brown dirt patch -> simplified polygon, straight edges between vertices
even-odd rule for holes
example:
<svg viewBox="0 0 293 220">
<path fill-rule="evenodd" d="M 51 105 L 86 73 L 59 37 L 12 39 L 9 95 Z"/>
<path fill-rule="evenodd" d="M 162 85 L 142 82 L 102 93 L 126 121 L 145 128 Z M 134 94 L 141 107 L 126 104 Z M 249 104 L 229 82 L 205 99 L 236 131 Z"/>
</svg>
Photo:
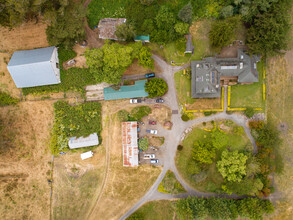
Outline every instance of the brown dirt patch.
<svg viewBox="0 0 293 220">
<path fill-rule="evenodd" d="M 161 69 L 159 65 L 155 62 L 154 65 L 154 70 L 150 69 L 147 69 L 139 65 L 138 61 L 136 58 L 134 61 L 127 69 L 124 73 L 124 75 L 144 75 L 144 74 L 152 72 L 159 73 L 161 72 Z"/>
<path fill-rule="evenodd" d="M 152 107 L 152 113 L 148 116 L 147 117 L 144 121 L 147 125 L 149 122 L 149 120 L 154 120 L 158 122 L 156 123 L 160 123 L 163 126 L 166 121 L 171 121 L 172 111 L 170 108 L 164 105 L 155 105 L 153 106 Z"/>
<path fill-rule="evenodd" d="M 25 50 L 44 47 L 50 46 L 49 45 L 47 41 L 46 32 L 47 24 L 46 24 L 41 21 L 37 22 L 39 23 L 34 22 L 30 22 L 24 23 L 18 27 L 11 29 L 0 26 L 0 50 L 10 51 L 19 50 Z"/>
<path fill-rule="evenodd" d="M 164 143 L 164 139 L 165 141 L 164 137 L 151 136 L 150 138 L 149 136 L 149 145 L 151 146 L 158 147 L 163 145 Z"/>
<path fill-rule="evenodd" d="M 3 126 L 0 137 L 1 149 L 0 158 L 0 211 L 2 219 L 49 219 L 49 202 L 50 188 L 47 182 L 50 166 L 51 156 L 48 151 L 49 137 L 53 119 L 53 113 L 52 102 L 47 101 L 42 103 L 36 102 L 30 102 L 20 103 L 16 106 L 4 107 L 0 108 L 0 115 Z"/>
<path fill-rule="evenodd" d="M 209 109 L 221 109 L 221 98 L 216 98 L 214 99 L 193 99 L 196 101 L 192 104 L 186 104 L 186 109 L 188 110 L 192 110 Z"/>
</svg>

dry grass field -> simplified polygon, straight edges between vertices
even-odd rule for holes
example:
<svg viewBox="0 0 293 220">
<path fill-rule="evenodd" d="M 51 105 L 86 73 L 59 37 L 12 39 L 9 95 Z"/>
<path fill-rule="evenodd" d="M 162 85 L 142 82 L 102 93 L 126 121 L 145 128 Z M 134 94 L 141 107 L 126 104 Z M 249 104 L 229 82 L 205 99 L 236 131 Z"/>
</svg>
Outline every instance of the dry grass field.
<svg viewBox="0 0 293 220">
<path fill-rule="evenodd" d="M 49 176 L 51 165 L 51 156 L 48 150 L 49 136 L 53 118 L 53 111 L 52 102 L 48 101 L 41 102 L 23 102 L 15 106 L 3 107 L 0 108 L 0 119 L 1 121 L 0 138 L 0 207 L 1 219 L 49 219 L 49 202 L 50 188 L 47 182 Z"/>
<path fill-rule="evenodd" d="M 47 41 L 46 32 L 47 24 L 41 22 L 40 20 L 38 23 L 34 22 L 28 22 L 23 24 L 18 27 L 11 29 L 0 26 L 0 50 L 9 51 L 31 49 L 49 46 Z"/>
<path fill-rule="evenodd" d="M 161 168 L 157 168 L 147 165 L 143 165 L 136 168 L 129 168 L 123 167 L 122 155 L 121 132 L 121 124 L 117 116 L 116 112 L 123 108 L 130 111 L 133 106 L 128 100 L 123 101 L 119 101 L 102 102 L 102 113 L 109 113 L 105 118 L 105 125 L 103 128 L 103 140 L 105 145 L 107 145 L 109 154 L 108 168 L 106 172 L 106 178 L 103 190 L 97 201 L 96 205 L 88 219 L 117 219 L 121 216 L 144 195 L 154 182 L 161 171 Z"/>
<path fill-rule="evenodd" d="M 280 149 L 283 156 L 285 165 L 283 175 L 274 175 L 274 180 L 276 188 L 276 193 L 272 196 L 272 200 L 276 203 L 276 213 L 270 218 L 276 220 L 289 220 L 293 218 L 293 152 L 293 89 L 292 91 L 293 83 L 293 65 L 292 60 L 293 54 L 293 50 L 287 52 L 284 56 L 279 56 L 268 60 L 267 73 L 268 75 L 267 80 L 268 103 L 267 108 L 269 120 L 274 122 L 277 127 L 283 122 L 289 128 L 285 131 L 281 131 L 281 135 L 283 142 Z"/>
</svg>

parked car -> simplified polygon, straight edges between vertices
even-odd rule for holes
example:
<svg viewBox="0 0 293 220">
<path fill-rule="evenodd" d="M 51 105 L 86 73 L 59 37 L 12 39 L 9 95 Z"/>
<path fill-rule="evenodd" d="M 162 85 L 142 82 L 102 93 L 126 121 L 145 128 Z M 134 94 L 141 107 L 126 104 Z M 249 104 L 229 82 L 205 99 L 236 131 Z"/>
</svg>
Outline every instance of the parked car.
<svg viewBox="0 0 293 220">
<path fill-rule="evenodd" d="M 143 101 L 140 99 L 130 99 L 130 103 L 134 104 L 137 103 L 141 103 Z"/>
<path fill-rule="evenodd" d="M 155 164 L 159 163 L 159 160 L 157 159 L 151 159 L 150 162 L 151 164 Z"/>
<path fill-rule="evenodd" d="M 140 121 L 138 121 L 139 124 L 144 125 L 145 125 L 144 122 Z"/>
<path fill-rule="evenodd" d="M 147 73 L 149 74 L 145 74 L 145 78 L 151 78 L 155 77 L 155 73 Z"/>
<path fill-rule="evenodd" d="M 150 125 L 156 125 L 158 123 L 155 121 L 151 121 L 150 119 L 149 124 Z"/>
<path fill-rule="evenodd" d="M 156 103 L 163 103 L 165 101 L 161 98 L 157 98 L 159 99 L 156 99 Z"/>
<path fill-rule="evenodd" d="M 155 154 L 145 154 L 144 157 L 144 159 L 154 159 L 155 158 Z"/>
<path fill-rule="evenodd" d="M 152 134 L 157 134 L 157 130 L 153 130 L 147 129 L 146 132 Z"/>
</svg>

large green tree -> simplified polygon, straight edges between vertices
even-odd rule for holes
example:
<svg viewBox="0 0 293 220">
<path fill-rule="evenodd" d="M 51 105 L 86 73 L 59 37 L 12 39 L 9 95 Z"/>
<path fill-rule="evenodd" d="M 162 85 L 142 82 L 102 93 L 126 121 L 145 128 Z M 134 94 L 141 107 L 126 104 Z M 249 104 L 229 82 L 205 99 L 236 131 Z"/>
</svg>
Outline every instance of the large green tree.
<svg viewBox="0 0 293 220">
<path fill-rule="evenodd" d="M 230 152 L 226 150 L 224 151 L 223 151 L 221 156 L 221 160 L 217 162 L 217 167 L 219 172 L 220 172 L 224 179 L 230 182 L 241 182 L 243 178 L 246 174 L 246 162 L 248 158 L 247 156 L 242 153 L 240 153 L 237 151 Z"/>
<path fill-rule="evenodd" d="M 124 23 L 120 25 L 116 28 L 115 34 L 118 38 L 119 39 L 129 41 L 133 41 L 136 35 L 135 31 L 132 25 L 131 25 L 127 23 Z"/>
<path fill-rule="evenodd" d="M 182 8 L 179 12 L 178 15 L 179 19 L 183 21 L 183 22 L 190 23 L 192 22 L 193 10 L 193 8 L 191 2 L 190 2 Z"/>
<path fill-rule="evenodd" d="M 198 162 L 207 164 L 211 164 L 216 155 L 215 149 L 211 144 L 207 142 L 202 142 L 198 141 L 194 143 L 193 148 L 192 155 L 194 160 Z"/>
<path fill-rule="evenodd" d="M 247 37 L 247 43 L 251 50 L 255 53 L 260 53 L 266 55 L 273 55 L 283 50 L 287 49 L 288 45 L 289 35 L 291 26 L 290 21 L 290 14 L 289 12 L 292 5 L 292 0 L 280 0 L 273 4 L 268 11 L 262 14 L 258 14 L 254 20 L 251 26 L 248 30 Z"/>
<path fill-rule="evenodd" d="M 159 78 L 152 78 L 154 79 L 150 79 L 145 85 L 145 91 L 149 93 L 149 97 L 151 98 L 161 96 L 165 94 L 166 93 L 168 89 L 168 85 L 167 84 L 163 79 Z"/>
<path fill-rule="evenodd" d="M 152 69 L 154 68 L 154 60 L 151 58 L 152 54 L 150 50 L 150 48 L 146 47 L 142 47 L 139 51 L 138 56 L 139 64 L 145 68 Z"/>
<path fill-rule="evenodd" d="M 86 13 L 85 9 L 82 4 L 78 4 L 73 1 L 69 1 L 69 4 L 65 8 L 63 12 L 57 13 L 57 16 L 54 20 L 54 17 L 51 17 L 52 21 L 50 27 L 49 25 L 46 31 L 48 40 L 50 45 L 58 45 L 62 44 L 68 48 L 73 45 L 75 41 L 79 41 L 83 39 L 85 35 L 84 28 L 84 20 Z"/>
</svg>

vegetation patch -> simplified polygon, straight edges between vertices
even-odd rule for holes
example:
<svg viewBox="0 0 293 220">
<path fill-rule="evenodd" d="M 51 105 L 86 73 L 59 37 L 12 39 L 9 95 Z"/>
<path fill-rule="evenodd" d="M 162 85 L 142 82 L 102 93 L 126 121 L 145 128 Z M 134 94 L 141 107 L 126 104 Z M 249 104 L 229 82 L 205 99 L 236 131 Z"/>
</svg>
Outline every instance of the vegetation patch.
<svg viewBox="0 0 293 220">
<path fill-rule="evenodd" d="M 144 219 L 149 220 L 154 219 L 236 219 L 241 218 L 258 219 L 262 219 L 264 215 L 270 214 L 274 212 L 274 207 L 272 203 L 268 200 L 263 200 L 256 198 L 248 198 L 235 200 L 231 199 L 221 198 L 204 198 L 190 197 L 186 199 L 180 199 L 176 201 L 164 200 L 155 201 L 149 202 L 142 206 L 127 219 Z"/>
<path fill-rule="evenodd" d="M 185 193 L 186 191 L 180 183 L 176 178 L 176 177 L 172 171 L 168 170 L 164 178 L 160 184 L 158 188 L 158 191 L 164 193 L 176 194 Z"/>
<path fill-rule="evenodd" d="M 162 96 L 168 91 L 168 87 L 167 82 L 160 78 L 152 78 L 154 79 L 150 79 L 145 85 L 145 91 L 148 92 L 150 98 L 152 98 Z"/>
<path fill-rule="evenodd" d="M 101 143 L 100 133 L 102 129 L 101 122 L 101 104 L 92 102 L 81 104 L 74 106 L 69 105 L 66 101 L 57 101 L 54 105 L 55 118 L 53 127 L 51 140 L 50 147 L 52 154 L 56 154 L 62 151 L 69 150 L 68 141 L 70 137 L 79 137 L 83 136 L 85 137 L 93 133 L 97 133 Z"/>
<path fill-rule="evenodd" d="M 140 138 L 138 142 L 138 148 L 144 151 L 146 151 L 148 149 L 149 145 L 149 141 L 147 137 L 143 137 L 145 138 Z"/>
<path fill-rule="evenodd" d="M 164 137 L 152 136 L 150 137 L 149 138 L 149 142 L 150 146 L 158 147 L 163 145 L 165 140 L 165 139 Z"/>
<path fill-rule="evenodd" d="M 9 95 L 8 93 L 0 91 L 0 107 L 10 105 L 14 105 L 18 103 L 19 101 L 19 99 L 14 98 Z"/>
<path fill-rule="evenodd" d="M 221 173 L 220 165 L 216 165 L 222 161 L 226 164 L 226 160 L 224 156 L 222 156 L 223 152 L 228 152 L 234 154 L 238 152 L 249 158 L 253 158 L 252 151 L 253 147 L 243 130 L 235 124 L 228 121 L 221 121 L 223 122 L 210 123 L 206 124 L 204 129 L 198 127 L 193 129 L 186 137 L 181 144 L 184 147 L 178 150 L 175 160 L 178 170 L 191 186 L 201 191 L 208 192 L 215 192 L 217 193 L 228 192 L 228 189 L 224 187 L 226 182 L 226 176 Z M 246 168 L 246 176 L 253 180 L 255 179 L 255 175 L 257 171 L 258 165 L 253 159 L 249 159 L 245 164 Z M 259 192 L 257 190 L 252 192 L 248 190 L 250 192 L 237 192 L 237 194 L 254 194 Z M 257 170 L 248 170 L 253 167 Z M 255 187 L 261 188 L 260 186 L 255 184 Z M 231 174 L 232 177 L 235 174 Z"/>
<path fill-rule="evenodd" d="M 84 95 L 85 94 L 85 90 L 84 89 L 86 85 L 96 84 L 96 80 L 94 77 L 90 72 L 88 68 L 80 68 L 74 67 L 70 68 L 67 70 L 64 69 L 62 64 L 66 61 L 70 60 L 76 56 L 76 53 L 71 49 L 65 49 L 64 47 L 60 47 L 58 50 L 58 54 L 60 65 L 60 71 L 61 83 L 59 84 L 34 87 L 27 88 L 23 88 L 22 91 L 24 95 L 33 94 L 45 94 L 55 92 L 60 92 L 75 91 L 79 92 Z"/>
<path fill-rule="evenodd" d="M 120 1 L 114 0 L 92 0 L 88 6 L 87 11 L 88 9 L 87 18 L 89 26 L 93 29 L 96 25 L 98 25 L 100 19 L 105 18 L 124 18 L 125 16 L 125 7 L 127 0 L 118 0 Z"/>
<path fill-rule="evenodd" d="M 230 107 L 235 108 L 242 108 L 249 107 L 258 108 L 262 108 L 264 107 L 263 94 L 263 72 L 264 62 L 263 60 L 257 64 L 257 69 L 259 73 L 259 82 L 247 85 L 237 85 L 231 86 L 231 101 Z"/>
</svg>

